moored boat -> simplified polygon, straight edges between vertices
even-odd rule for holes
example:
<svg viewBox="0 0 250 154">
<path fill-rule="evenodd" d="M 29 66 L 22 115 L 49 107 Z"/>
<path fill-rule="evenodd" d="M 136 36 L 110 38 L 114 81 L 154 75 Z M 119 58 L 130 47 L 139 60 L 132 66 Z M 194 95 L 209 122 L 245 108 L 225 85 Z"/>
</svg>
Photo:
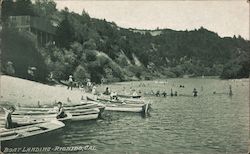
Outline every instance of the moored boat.
<svg viewBox="0 0 250 154">
<path fill-rule="evenodd" d="M 133 99 L 129 98 L 131 99 L 126 98 L 128 99 L 122 98 L 112 99 L 108 96 L 105 96 L 103 95 L 96 98 L 93 98 L 87 97 L 87 100 L 94 101 L 108 102 L 115 103 L 119 103 L 134 104 L 143 104 L 146 102 L 142 99 Z"/>
<path fill-rule="evenodd" d="M 33 114 L 35 115 L 31 114 L 13 114 L 12 117 L 12 121 L 16 123 L 20 126 L 36 124 L 46 122 L 53 120 L 65 121 L 73 119 L 72 118 L 72 114 L 71 114 L 67 112 L 66 113 L 65 112 L 66 116 L 67 117 L 61 118 L 56 118 L 57 114 L 56 113 L 52 114 Z M 4 117 L 2 117 L 1 116 L 0 121 L 5 121 Z"/>
<path fill-rule="evenodd" d="M 71 112 L 75 110 L 83 110 L 88 109 L 99 108 L 100 112 L 104 111 L 105 105 L 98 103 L 94 101 L 81 101 L 80 103 L 74 104 L 67 104 L 63 106 L 65 110 L 66 111 Z M 15 113 L 36 114 L 36 113 L 39 114 L 45 113 L 43 114 L 51 113 L 55 113 L 57 111 L 57 107 L 25 107 L 17 107 L 17 111 L 15 111 Z"/>
<path fill-rule="evenodd" d="M 141 95 L 127 95 L 123 94 L 119 94 L 116 96 L 123 98 L 141 98 Z"/>
<path fill-rule="evenodd" d="M 0 132 L 0 142 L 2 143 L 7 141 L 11 141 L 18 140 L 34 136 L 36 136 L 36 137 L 43 134 L 54 131 L 61 128 L 65 126 L 65 124 L 57 120 L 53 120 L 51 121 L 42 123 L 26 126 L 19 127 L 10 129 L 1 129 Z"/>
<path fill-rule="evenodd" d="M 70 120 L 74 121 L 79 120 L 92 120 L 96 119 L 101 115 L 101 111 L 103 111 L 105 107 L 103 104 L 91 102 L 84 102 L 77 104 L 67 105 L 64 107 L 65 111 L 71 115 Z M 32 108 L 26 107 L 19 107 L 13 114 L 13 121 L 14 121 L 25 123 L 25 119 L 27 119 L 28 123 L 32 123 L 33 122 L 35 123 L 43 121 L 47 121 L 48 119 L 55 118 L 57 114 L 57 109 L 55 108 L 40 108 L 30 107 Z"/>
<path fill-rule="evenodd" d="M 99 116 L 100 110 L 97 108 L 95 108 L 88 111 L 89 112 L 83 111 L 85 112 L 81 112 L 81 110 L 78 110 L 71 112 L 72 116 L 71 120 L 74 121 L 79 121 L 90 120 L 94 120 L 98 118 Z"/>
<path fill-rule="evenodd" d="M 128 101 L 128 103 L 125 101 L 117 100 L 107 99 L 103 99 L 97 98 L 96 102 L 97 101 L 99 101 L 105 104 L 105 110 L 109 111 L 126 112 L 134 112 L 147 113 L 149 109 L 150 104 L 145 102 L 134 102 Z M 89 100 L 95 101 L 95 98 L 93 98 L 87 97 L 88 101 Z"/>
</svg>

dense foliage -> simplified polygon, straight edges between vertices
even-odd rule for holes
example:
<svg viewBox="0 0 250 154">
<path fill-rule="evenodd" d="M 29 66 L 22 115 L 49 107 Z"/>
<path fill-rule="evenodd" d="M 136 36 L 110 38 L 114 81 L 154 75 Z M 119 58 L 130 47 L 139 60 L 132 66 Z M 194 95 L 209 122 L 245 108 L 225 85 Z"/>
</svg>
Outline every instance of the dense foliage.
<svg viewBox="0 0 250 154">
<path fill-rule="evenodd" d="M 176 31 L 168 29 L 147 30 L 127 29 L 119 27 L 114 23 L 92 18 L 83 10 L 81 15 L 70 11 L 66 8 L 60 11 L 56 9 L 56 4 L 50 0 L 36 0 L 34 4 L 27 0 L 18 0 L 14 2 L 11 0 L 4 0 L 2 6 L 2 19 L 6 20 L 9 15 L 27 15 L 38 16 L 49 19 L 57 28 L 55 38 L 55 44 L 49 42 L 46 46 L 38 47 L 35 42 L 31 42 L 24 32 L 17 32 L 3 29 L 2 36 L 4 47 L 3 48 L 3 54 L 6 60 L 2 62 L 12 61 L 17 69 L 24 73 L 27 66 L 34 65 L 38 68 L 42 79 L 50 73 L 53 74 L 53 78 L 58 80 L 67 79 L 69 75 L 73 75 L 75 80 L 83 82 L 87 78 L 98 83 L 102 81 L 110 82 L 119 81 L 157 78 L 162 77 L 181 77 L 184 75 L 198 76 L 203 75 L 216 75 L 225 78 L 241 78 L 249 76 L 250 68 L 250 60 L 249 41 L 245 40 L 239 36 L 222 38 L 215 33 L 208 30 L 202 27 L 191 31 Z M 3 37 L 8 34 L 16 33 L 21 39 L 15 38 L 13 42 L 8 42 L 9 37 Z M 12 58 L 21 54 L 23 58 Z M 23 43 L 31 46 L 17 46 Z M 31 64 L 31 60 L 36 61 Z"/>
</svg>

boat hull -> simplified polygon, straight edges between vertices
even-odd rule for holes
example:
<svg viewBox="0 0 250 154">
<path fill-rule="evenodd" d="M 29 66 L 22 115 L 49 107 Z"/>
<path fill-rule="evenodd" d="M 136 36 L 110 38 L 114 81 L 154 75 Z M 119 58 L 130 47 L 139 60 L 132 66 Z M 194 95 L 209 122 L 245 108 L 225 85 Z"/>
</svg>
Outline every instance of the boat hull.
<svg viewBox="0 0 250 154">
<path fill-rule="evenodd" d="M 98 101 L 105 104 L 105 110 L 108 111 L 126 112 L 146 113 L 147 113 L 150 105 L 151 104 L 143 102 L 143 100 L 136 101 L 132 100 L 132 101 L 129 99 L 124 101 L 120 100 L 113 100 L 102 98 L 97 98 L 97 102 Z M 95 101 L 94 99 L 87 97 L 88 100 Z"/>
<path fill-rule="evenodd" d="M 125 95 L 119 94 L 116 96 L 124 98 L 141 98 L 141 96 L 139 95 L 134 95 L 136 96 L 130 95 Z"/>
<path fill-rule="evenodd" d="M 65 105 L 64 107 L 65 111 L 70 113 L 71 114 L 72 114 L 71 120 L 74 121 L 87 120 L 91 120 L 96 119 L 99 117 L 101 117 L 101 115 L 105 108 L 105 105 L 101 104 L 102 103 L 93 102 L 87 101 L 89 102 L 82 102 L 78 104 Z M 45 108 L 23 107 L 18 109 L 15 114 L 15 117 L 18 117 L 19 119 L 23 119 L 22 122 L 25 119 L 29 119 L 29 117 L 34 117 L 35 120 L 28 120 L 35 123 L 36 119 L 40 119 L 37 121 L 44 121 L 48 119 L 49 118 L 56 117 L 56 109 L 54 108 Z"/>
<path fill-rule="evenodd" d="M 139 107 L 135 108 L 119 107 L 106 107 L 105 111 L 106 110 L 109 111 L 124 112 L 133 112 L 138 113 L 143 111 L 144 110 L 140 107 L 139 109 Z"/>
<path fill-rule="evenodd" d="M 43 123 L 27 126 L 20 127 L 11 129 L 2 130 L 0 133 L 1 150 L 4 150 L 4 147 L 13 147 L 30 143 L 36 144 L 40 144 L 44 143 L 39 139 L 42 137 L 47 137 L 52 134 L 58 130 L 59 130 L 65 126 L 65 124 L 59 121 L 55 120 L 52 121 Z"/>
<path fill-rule="evenodd" d="M 74 115 L 73 113 L 73 116 L 71 120 L 74 121 L 81 121 L 94 120 L 98 118 L 99 114 L 100 113 L 92 113 L 94 114 L 80 115 L 82 114 L 78 115 Z"/>
</svg>

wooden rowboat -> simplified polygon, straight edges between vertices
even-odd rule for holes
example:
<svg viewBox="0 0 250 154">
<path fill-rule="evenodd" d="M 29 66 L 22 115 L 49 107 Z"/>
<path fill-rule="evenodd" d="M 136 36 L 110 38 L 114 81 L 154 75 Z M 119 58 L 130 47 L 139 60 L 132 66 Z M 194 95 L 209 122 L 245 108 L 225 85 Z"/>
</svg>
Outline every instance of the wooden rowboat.
<svg viewBox="0 0 250 154">
<path fill-rule="evenodd" d="M 71 112 L 77 110 L 83 110 L 88 109 L 99 108 L 101 112 L 102 111 L 103 111 L 105 107 L 106 106 L 100 103 L 97 103 L 93 101 L 87 101 L 83 102 L 76 104 L 68 104 L 64 105 L 65 112 L 66 111 Z M 16 112 L 14 113 L 22 113 L 22 112 L 26 114 L 33 114 L 40 113 L 38 114 L 47 113 L 53 113 L 57 112 L 57 108 L 55 106 L 54 108 L 50 107 L 40 107 L 42 108 L 34 107 L 18 107 Z M 36 113 L 33 112 L 35 111 Z"/>
<path fill-rule="evenodd" d="M 24 125 L 29 125 L 41 123 L 46 122 L 53 120 L 65 121 L 73 119 L 72 118 L 72 114 L 71 114 L 67 112 L 66 113 L 67 117 L 57 119 L 56 116 L 57 116 L 56 112 L 55 114 L 51 114 L 45 115 L 47 114 L 37 115 L 39 114 L 31 115 L 33 114 L 27 115 L 21 115 L 23 114 L 16 115 L 12 115 L 12 121 L 18 124 L 19 125 L 23 126 Z M 1 116 L 0 121 L 5 121 L 4 117 L 2 117 Z"/>
<path fill-rule="evenodd" d="M 125 112 L 131 112 L 142 113 L 146 113 L 148 112 L 148 108 L 149 104 L 144 104 L 140 106 L 131 106 L 130 104 L 126 105 L 128 104 L 119 104 L 121 105 L 115 104 L 110 104 L 106 105 L 106 106 L 105 110 L 110 111 Z"/>
<path fill-rule="evenodd" d="M 135 103 L 140 104 L 144 104 L 144 100 L 142 99 L 128 98 L 119 98 L 119 97 L 116 99 L 111 99 L 110 96 L 106 95 L 102 95 L 98 97 L 97 96 L 97 100 L 109 102 L 116 103 L 127 103 L 127 104 L 131 103 L 131 104 Z M 89 98 L 88 96 L 87 99 Z"/>
<path fill-rule="evenodd" d="M 141 96 L 139 95 L 129 95 L 119 94 L 116 96 L 124 98 L 141 98 Z"/>
<path fill-rule="evenodd" d="M 92 101 L 97 101 L 105 103 L 106 102 L 115 103 L 122 104 L 120 103 L 133 104 L 143 104 L 145 103 L 144 100 L 138 99 L 110 99 L 110 97 L 105 97 L 107 96 L 103 97 L 103 96 L 101 97 L 93 98 L 87 97 L 87 100 Z"/>
<path fill-rule="evenodd" d="M 26 126 L 10 129 L 1 129 L 0 132 L 0 141 L 1 143 L 7 141 L 18 140 L 34 136 L 38 136 L 42 134 L 48 133 L 49 132 L 54 131 L 61 128 L 65 126 L 65 124 L 57 120 L 53 120 L 49 122 L 42 123 Z"/>
<path fill-rule="evenodd" d="M 32 123 L 32 122 L 35 123 L 47 121 L 53 119 L 55 119 L 57 114 L 55 113 L 57 112 L 51 113 L 53 112 L 46 112 L 46 110 L 41 111 L 39 109 L 33 108 L 32 109 L 29 113 L 23 113 L 25 112 L 21 110 L 21 111 L 16 110 L 12 116 L 12 119 L 13 121 L 18 123 L 19 124 Z M 69 110 L 66 110 L 66 114 L 69 114 L 68 119 L 58 119 L 61 121 L 70 120 L 74 121 L 79 120 L 90 120 L 97 119 L 100 114 L 100 109 L 96 107 L 94 108 L 84 108 L 86 109 L 77 108 Z"/>
<path fill-rule="evenodd" d="M 99 116 L 99 112 L 101 111 L 97 108 L 93 109 L 88 112 L 82 112 L 78 110 L 78 111 L 71 112 L 72 116 L 71 120 L 74 121 L 79 121 L 90 120 L 94 120 L 98 118 Z"/>
<path fill-rule="evenodd" d="M 117 101 L 115 100 L 111 101 L 104 99 L 106 100 L 102 99 L 97 99 L 97 101 L 100 101 L 105 104 L 105 110 L 109 111 L 126 112 L 134 112 L 147 113 L 150 105 L 149 103 L 130 103 L 132 102 L 127 103 L 122 101 Z M 92 100 L 93 101 L 94 99 L 87 97 L 88 100 Z"/>
</svg>

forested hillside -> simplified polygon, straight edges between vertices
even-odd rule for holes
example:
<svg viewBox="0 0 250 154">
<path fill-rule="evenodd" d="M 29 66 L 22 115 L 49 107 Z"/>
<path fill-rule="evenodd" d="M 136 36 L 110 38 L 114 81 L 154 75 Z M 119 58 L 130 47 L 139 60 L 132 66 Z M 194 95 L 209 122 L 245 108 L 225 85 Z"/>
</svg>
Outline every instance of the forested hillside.
<svg viewBox="0 0 250 154">
<path fill-rule="evenodd" d="M 37 68 L 35 80 L 40 81 L 46 81 L 49 74 L 53 74 L 53 78 L 59 80 L 67 79 L 71 73 L 75 80 L 82 82 L 88 78 L 97 83 L 104 81 L 108 82 L 132 80 L 147 79 L 166 77 L 181 77 L 185 75 L 197 76 L 204 75 L 219 76 L 222 78 L 241 78 L 249 76 L 250 68 L 250 60 L 249 41 L 239 36 L 221 38 L 214 32 L 210 31 L 203 27 L 190 31 L 177 31 L 169 29 L 143 30 L 119 28 L 114 22 L 91 18 L 85 10 L 80 14 L 71 12 L 66 8 L 60 11 L 56 9 L 56 3 L 50 0 L 36 0 L 34 4 L 27 0 L 17 0 L 14 2 L 11 0 L 4 0 L 2 4 L 2 20 L 7 26 L 9 16 L 27 15 L 47 18 L 56 28 L 55 43 L 51 42 L 43 46 L 39 46 L 35 43 L 33 34 L 29 32 L 19 32 L 10 27 L 5 26 L 1 32 L 2 44 L 2 71 L 7 73 L 8 66 L 6 65 L 8 61 L 13 62 L 13 66 L 16 70 L 14 76 L 28 78 L 27 71 L 27 66 L 34 66 Z"/>
</svg>

